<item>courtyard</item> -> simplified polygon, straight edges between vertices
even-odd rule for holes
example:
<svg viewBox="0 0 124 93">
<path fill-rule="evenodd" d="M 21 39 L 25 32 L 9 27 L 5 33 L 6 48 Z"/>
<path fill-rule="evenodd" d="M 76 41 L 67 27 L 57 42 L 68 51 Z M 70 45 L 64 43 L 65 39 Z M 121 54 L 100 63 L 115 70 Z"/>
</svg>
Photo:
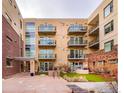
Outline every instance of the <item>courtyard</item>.
<svg viewBox="0 0 124 93">
<path fill-rule="evenodd" d="M 102 93 L 114 93 L 111 87 L 110 87 L 108 82 L 68 82 L 62 78 L 60 77 L 55 77 L 55 78 L 42 74 L 43 75 L 38 75 L 31 77 L 29 73 L 19 73 L 14 75 L 13 76 L 8 78 L 9 79 L 3 79 L 3 93 L 72 93 L 72 89 L 67 86 L 69 85 L 73 85 L 77 87 L 78 89 L 80 88 L 85 92 L 74 92 L 77 93 L 91 93 L 87 91 L 97 91 L 93 93 L 98 93 L 102 91 Z"/>
</svg>

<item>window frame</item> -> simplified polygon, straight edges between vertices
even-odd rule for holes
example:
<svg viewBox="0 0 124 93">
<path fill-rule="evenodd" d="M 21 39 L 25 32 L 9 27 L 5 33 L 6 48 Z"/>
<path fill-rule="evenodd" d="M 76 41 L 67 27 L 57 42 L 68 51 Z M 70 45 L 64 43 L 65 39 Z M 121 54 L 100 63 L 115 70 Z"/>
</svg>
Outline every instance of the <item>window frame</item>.
<svg viewBox="0 0 124 93">
<path fill-rule="evenodd" d="M 110 40 L 110 41 L 104 43 L 104 50 L 105 52 L 109 52 L 112 51 L 113 46 L 114 44 L 114 40 Z M 107 51 L 105 49 L 105 44 L 108 44 L 106 43 L 111 43 L 111 50 Z"/>
<path fill-rule="evenodd" d="M 10 5 L 12 5 L 12 0 L 9 0 Z"/>
<path fill-rule="evenodd" d="M 12 60 L 8 58 L 6 58 L 6 66 L 7 68 L 12 67 L 12 63 L 11 62 Z M 9 62 L 10 65 L 7 64 L 8 60 Z"/>
<path fill-rule="evenodd" d="M 105 18 L 110 15 L 113 11 L 113 0 L 103 9 L 103 13 L 104 17 Z M 108 12 L 111 12 L 107 15 L 105 15 L 105 11 L 107 8 L 108 7 L 110 6 L 110 11 Z"/>
<path fill-rule="evenodd" d="M 114 31 L 114 20 L 111 20 L 111 21 L 104 25 L 104 36 L 105 35 L 113 31 Z M 107 27 L 110 23 L 110 31 L 108 32 L 105 31 L 106 29 L 106 25 Z"/>
</svg>

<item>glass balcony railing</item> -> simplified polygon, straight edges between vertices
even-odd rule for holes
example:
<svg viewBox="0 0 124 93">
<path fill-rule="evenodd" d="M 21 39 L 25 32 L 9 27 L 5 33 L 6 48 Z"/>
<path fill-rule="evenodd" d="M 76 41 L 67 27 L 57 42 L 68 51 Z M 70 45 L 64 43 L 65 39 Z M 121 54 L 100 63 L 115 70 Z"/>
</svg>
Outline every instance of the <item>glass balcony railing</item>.
<svg viewBox="0 0 124 93">
<path fill-rule="evenodd" d="M 39 54 L 39 59 L 56 59 L 56 54 Z"/>
<path fill-rule="evenodd" d="M 89 42 L 89 46 L 91 47 L 99 43 L 99 38 L 97 38 Z"/>
<path fill-rule="evenodd" d="M 68 57 L 68 59 L 83 59 L 87 56 L 84 54 L 81 55 L 77 54 L 69 54 Z"/>
<path fill-rule="evenodd" d="M 54 40 L 40 40 L 39 42 L 39 46 L 55 46 L 56 45 L 56 41 Z"/>
<path fill-rule="evenodd" d="M 95 32 L 99 30 L 99 26 L 94 27 L 96 28 L 91 28 L 89 32 L 89 34 L 93 34 Z"/>
<path fill-rule="evenodd" d="M 72 27 L 70 26 L 68 30 L 69 33 L 74 32 L 86 32 L 87 28 L 86 26 L 76 27 Z"/>
<path fill-rule="evenodd" d="M 46 32 L 44 33 L 49 32 L 56 32 L 56 27 L 52 26 L 54 27 L 39 27 L 39 32 Z"/>
<path fill-rule="evenodd" d="M 76 41 L 74 40 L 69 40 L 68 45 L 69 46 L 82 46 L 87 45 L 87 40 Z"/>
</svg>

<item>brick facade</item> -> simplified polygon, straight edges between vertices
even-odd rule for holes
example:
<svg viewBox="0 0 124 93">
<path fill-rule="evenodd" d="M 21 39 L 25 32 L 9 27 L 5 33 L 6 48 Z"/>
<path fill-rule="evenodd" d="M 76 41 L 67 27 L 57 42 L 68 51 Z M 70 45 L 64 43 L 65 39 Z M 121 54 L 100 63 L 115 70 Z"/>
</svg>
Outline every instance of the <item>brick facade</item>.
<svg viewBox="0 0 124 93">
<path fill-rule="evenodd" d="M 92 71 L 96 72 L 94 71 L 108 71 L 111 73 L 109 74 L 116 75 L 117 75 L 117 68 L 118 64 L 117 66 L 118 63 L 111 63 L 111 62 L 119 60 L 118 59 L 118 52 L 117 54 L 118 49 L 117 51 L 118 47 L 119 46 L 115 45 L 112 50 L 113 51 L 108 52 L 104 52 L 104 50 L 101 50 L 95 53 L 89 54 L 88 57 L 88 63 L 90 71 L 94 72 Z M 103 64 L 98 64 L 98 62 L 101 62 L 99 61 L 103 61 Z"/>
<path fill-rule="evenodd" d="M 7 67 L 6 62 L 6 58 L 9 57 L 10 57 L 10 58 L 23 56 L 23 51 L 22 53 L 23 49 L 23 42 L 19 36 L 12 27 L 7 21 L 3 15 L 2 18 L 2 71 L 3 69 L 2 73 L 2 77 L 5 78 L 7 76 L 12 75 L 16 73 L 20 72 L 21 62 L 14 60 L 9 61 L 11 62 L 11 66 L 9 67 Z"/>
</svg>

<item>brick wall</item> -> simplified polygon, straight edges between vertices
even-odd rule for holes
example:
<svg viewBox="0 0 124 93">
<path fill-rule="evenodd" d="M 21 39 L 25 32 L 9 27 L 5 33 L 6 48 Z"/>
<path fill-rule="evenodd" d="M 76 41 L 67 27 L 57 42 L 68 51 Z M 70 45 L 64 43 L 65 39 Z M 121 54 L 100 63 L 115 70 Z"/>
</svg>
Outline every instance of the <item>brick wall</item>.
<svg viewBox="0 0 124 93">
<path fill-rule="evenodd" d="M 111 60 L 115 60 L 118 59 L 118 49 L 117 51 L 118 47 L 119 46 L 115 45 L 112 50 L 113 51 L 108 52 L 104 52 L 104 50 L 101 50 L 95 53 L 89 54 L 88 57 L 88 63 L 90 71 L 94 71 L 100 69 L 98 70 L 102 69 L 108 71 L 106 70 L 110 71 L 110 73 L 114 75 L 118 73 L 117 72 L 118 67 L 117 69 L 118 64 L 116 63 L 117 64 L 110 63 Z M 98 63 L 98 61 L 104 61 L 104 64 L 102 65 L 97 65 Z M 94 66 L 93 64 L 94 62 Z"/>
<path fill-rule="evenodd" d="M 11 60 L 12 66 L 13 67 L 7 67 L 6 64 L 6 60 L 7 56 L 11 57 L 15 57 L 17 56 L 17 57 L 21 56 L 21 48 L 23 48 L 23 42 L 20 38 L 19 36 L 14 30 L 4 17 L 3 15 L 2 17 L 2 73 L 3 77 L 2 75 L 3 79 L 5 76 L 12 75 L 16 73 L 20 72 L 20 66 L 21 62 L 13 60 Z M 9 42 L 8 43 L 7 37 L 11 38 L 9 39 L 13 41 Z"/>
</svg>

